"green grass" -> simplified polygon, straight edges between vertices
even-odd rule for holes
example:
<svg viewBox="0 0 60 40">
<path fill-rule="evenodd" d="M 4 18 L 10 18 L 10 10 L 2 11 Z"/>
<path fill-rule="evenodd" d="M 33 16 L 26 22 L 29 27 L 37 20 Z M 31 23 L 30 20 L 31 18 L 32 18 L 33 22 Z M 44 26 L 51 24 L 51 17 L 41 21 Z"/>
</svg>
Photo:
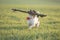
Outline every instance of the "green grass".
<svg viewBox="0 0 60 40">
<path fill-rule="evenodd" d="M 9 6 L 11 7 L 7 6 L 5 7 L 0 7 L 0 40 L 60 40 L 60 7 L 59 6 L 53 7 L 55 6 L 51 7 L 53 6 L 42 6 L 44 7 L 39 6 Z M 15 8 L 27 10 L 31 9 L 39 10 L 41 13 L 46 14 L 47 14 L 47 17 L 41 18 L 40 16 L 39 20 L 40 18 L 40 27 L 38 28 L 34 28 L 30 30 L 28 28 L 27 21 L 26 23 L 26 18 L 28 15 L 29 14 L 25 14 L 20 12 L 14 12 L 10 9 Z M 28 7 L 28 9 L 26 8 Z"/>
</svg>

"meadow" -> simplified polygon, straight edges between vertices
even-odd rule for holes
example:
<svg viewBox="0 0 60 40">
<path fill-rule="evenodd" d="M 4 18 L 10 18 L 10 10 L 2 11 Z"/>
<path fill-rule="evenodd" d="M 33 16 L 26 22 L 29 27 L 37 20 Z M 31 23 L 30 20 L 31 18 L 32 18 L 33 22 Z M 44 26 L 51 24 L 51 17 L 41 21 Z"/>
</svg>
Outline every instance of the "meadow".
<svg viewBox="0 0 60 40">
<path fill-rule="evenodd" d="M 24 5 L 22 6 L 16 6 L 10 5 L 12 6 L 1 6 L 0 9 L 0 40 L 60 40 L 60 6 L 36 6 L 38 5 L 32 6 L 27 6 L 29 5 L 25 6 Z M 43 18 L 39 17 L 40 22 L 40 26 L 41 27 L 37 28 L 36 27 L 30 30 L 28 29 L 28 25 L 26 21 L 26 17 L 29 15 L 21 12 L 14 12 L 10 9 L 14 8 L 26 10 L 32 9 L 40 11 L 42 13 L 47 15 L 48 16 Z"/>
</svg>

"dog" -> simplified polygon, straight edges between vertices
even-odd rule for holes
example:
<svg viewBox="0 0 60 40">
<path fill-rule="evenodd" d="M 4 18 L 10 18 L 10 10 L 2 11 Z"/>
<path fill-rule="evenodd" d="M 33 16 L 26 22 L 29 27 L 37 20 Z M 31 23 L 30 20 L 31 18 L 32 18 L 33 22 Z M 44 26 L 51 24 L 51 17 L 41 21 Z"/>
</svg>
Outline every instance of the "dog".
<svg viewBox="0 0 60 40">
<path fill-rule="evenodd" d="M 30 29 L 31 29 L 36 26 L 37 27 L 39 27 L 40 23 L 39 22 L 39 17 L 36 15 L 31 15 L 29 14 L 28 18 L 27 16 L 27 21 L 29 28 Z M 39 13 L 39 11 L 36 12 Z"/>
</svg>

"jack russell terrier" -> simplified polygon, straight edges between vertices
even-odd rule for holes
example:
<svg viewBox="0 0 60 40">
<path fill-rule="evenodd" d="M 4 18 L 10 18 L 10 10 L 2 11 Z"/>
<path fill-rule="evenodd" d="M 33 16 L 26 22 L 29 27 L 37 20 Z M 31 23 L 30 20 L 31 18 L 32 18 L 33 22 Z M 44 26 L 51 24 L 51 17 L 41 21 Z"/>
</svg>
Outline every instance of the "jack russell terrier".
<svg viewBox="0 0 60 40">
<path fill-rule="evenodd" d="M 28 18 L 27 16 L 27 21 L 29 28 L 30 29 L 36 26 L 37 27 L 39 27 L 40 23 L 39 25 L 39 19 L 37 15 L 31 15 L 29 14 Z M 39 11 L 36 12 L 39 13 Z"/>
</svg>

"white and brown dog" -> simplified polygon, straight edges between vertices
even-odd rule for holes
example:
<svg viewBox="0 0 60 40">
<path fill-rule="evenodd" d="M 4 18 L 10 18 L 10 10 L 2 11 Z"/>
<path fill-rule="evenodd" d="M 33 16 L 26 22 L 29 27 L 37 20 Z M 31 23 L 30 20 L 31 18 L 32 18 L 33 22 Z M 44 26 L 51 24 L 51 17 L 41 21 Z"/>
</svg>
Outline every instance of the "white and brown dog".
<svg viewBox="0 0 60 40">
<path fill-rule="evenodd" d="M 36 26 L 37 27 L 39 27 L 39 23 L 40 25 L 39 20 L 39 19 L 37 15 L 30 15 L 29 13 L 29 17 L 28 15 L 27 20 L 29 28 L 30 29 Z M 39 11 L 36 12 L 39 13 Z"/>
</svg>

